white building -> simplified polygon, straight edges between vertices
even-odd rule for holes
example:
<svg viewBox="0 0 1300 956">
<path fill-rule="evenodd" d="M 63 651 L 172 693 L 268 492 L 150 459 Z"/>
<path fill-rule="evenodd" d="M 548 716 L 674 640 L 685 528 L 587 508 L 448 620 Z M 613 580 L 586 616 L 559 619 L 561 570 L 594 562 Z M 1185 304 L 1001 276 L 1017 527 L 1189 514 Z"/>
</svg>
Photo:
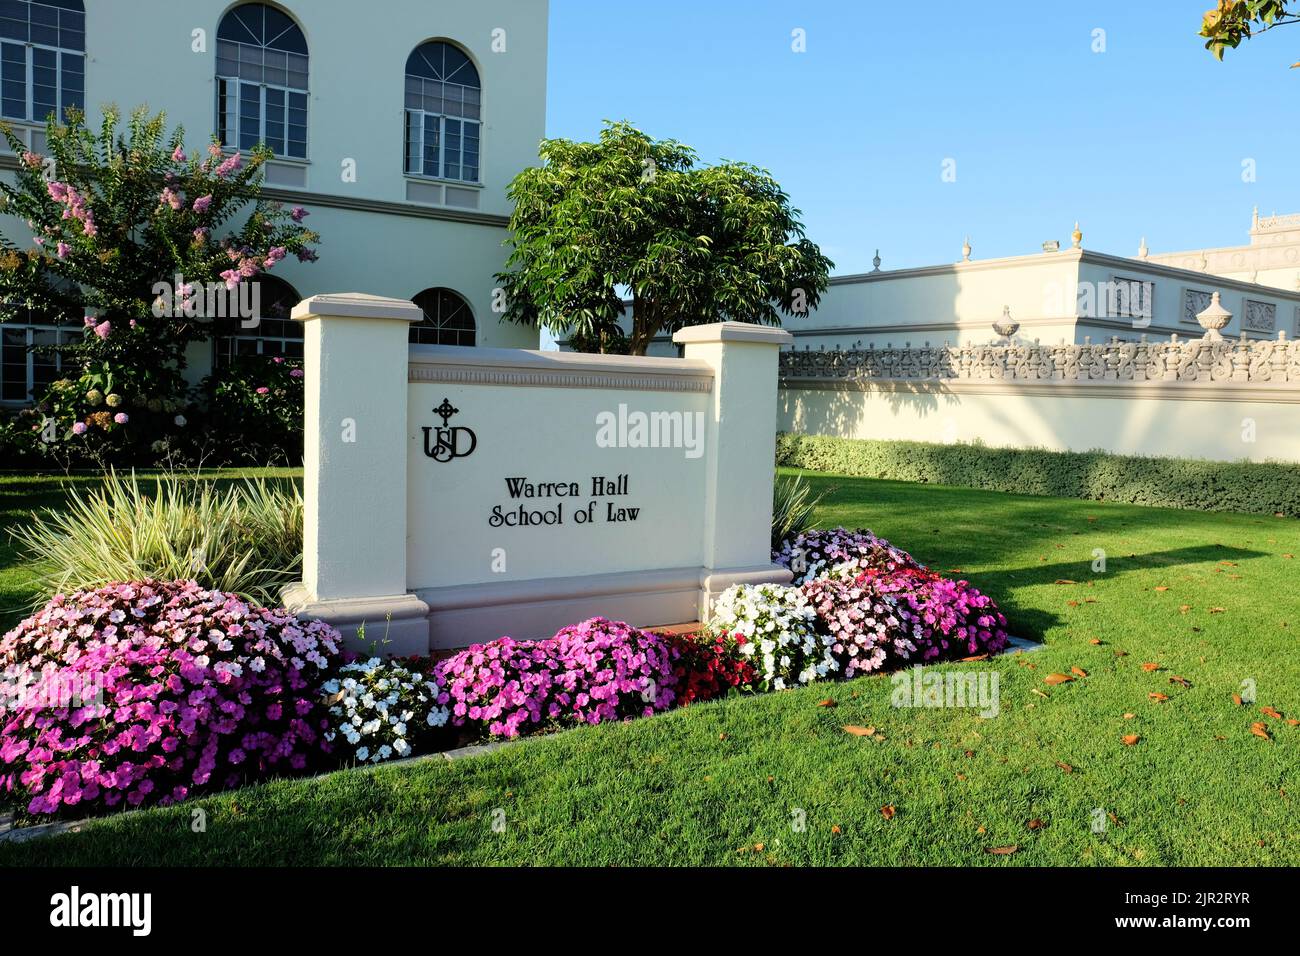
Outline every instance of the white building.
<svg viewBox="0 0 1300 956">
<path fill-rule="evenodd" d="M 787 317 L 783 326 L 795 336 L 795 347 L 900 346 L 985 343 L 1001 340 L 993 325 L 1015 326 L 1015 343 L 1098 343 L 1118 339 L 1200 337 L 1204 332 L 1195 317 L 1208 306 L 1215 290 L 1233 317 L 1222 334 L 1235 338 L 1244 331 L 1248 339 L 1275 338 L 1280 330 L 1291 336 L 1300 333 L 1300 293 L 1292 283 L 1282 288 L 1253 281 L 1249 273 L 1220 274 L 1190 269 L 1168 257 L 1127 258 L 1082 248 L 1082 235 L 1076 229 L 1073 246 L 1029 255 L 982 260 L 973 257 L 967 245 L 961 262 L 833 277 L 817 309 L 806 316 Z M 1293 251 L 1300 252 L 1300 225 L 1293 230 Z"/>
<path fill-rule="evenodd" d="M 1257 207 L 1253 213 L 1248 245 L 1215 247 L 1189 251 L 1154 254 L 1147 253 L 1144 246 L 1138 253 L 1147 261 L 1215 275 L 1255 282 L 1290 291 L 1300 290 L 1300 214 L 1260 216 Z"/>
<path fill-rule="evenodd" d="M 290 0 L 277 4 L 199 0 L 4 0 L 0 5 L 0 112 L 38 153 L 42 149 L 44 118 L 54 109 L 80 105 L 96 127 L 104 104 L 166 112 L 169 127 L 183 126 L 191 152 L 217 134 L 233 151 L 265 141 L 277 155 L 266 171 L 266 195 L 310 210 L 308 225 L 322 235 L 318 263 L 283 262 L 261 289 L 263 322 L 191 350 L 189 376 L 196 381 L 224 356 L 236 353 L 296 354 L 301 351 L 301 331 L 282 308 L 317 292 L 360 291 L 415 300 L 425 310 L 426 322 L 412 331 L 413 342 L 536 348 L 537 331 L 500 322 L 493 306 L 494 275 L 504 265 L 509 212 L 506 187 L 519 170 L 534 164 L 545 130 L 548 0 L 387 0 L 370 6 L 346 0 Z M 70 332 L 7 322 L 0 326 L 0 401 L 26 401 L 34 385 L 57 376 L 52 363 L 28 352 L 28 345 Z M 0 168 L 14 169 L 16 156 L 0 153 Z M 4 232 L 14 238 L 21 227 L 9 220 Z"/>
</svg>

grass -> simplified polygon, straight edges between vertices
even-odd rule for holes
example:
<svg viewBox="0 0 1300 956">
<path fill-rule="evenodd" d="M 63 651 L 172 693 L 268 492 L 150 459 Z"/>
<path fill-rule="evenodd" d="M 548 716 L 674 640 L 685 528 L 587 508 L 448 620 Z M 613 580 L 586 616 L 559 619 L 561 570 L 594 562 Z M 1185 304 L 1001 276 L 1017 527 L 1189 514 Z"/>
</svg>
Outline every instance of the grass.
<svg viewBox="0 0 1300 956">
<path fill-rule="evenodd" d="M 272 782 L 171 809 L 107 817 L 74 834 L 0 847 L 0 864 L 621 864 L 1296 865 L 1300 859 L 1300 728 L 1259 714 L 1262 704 L 1300 718 L 1300 592 L 1297 581 L 1300 528 L 1294 520 L 1168 510 L 810 474 L 815 492 L 835 487 L 818 509 L 817 524 L 867 525 L 939 570 L 967 577 L 1002 603 L 1016 633 L 1043 639 L 1044 649 L 940 669 L 997 671 L 1001 693 L 1001 715 L 985 720 L 969 709 L 894 709 L 888 676 L 703 705 L 624 725 L 589 728 L 511 745 L 484 756 Z M 1043 679 L 1073 666 L 1089 674 L 1059 686 Z M 1258 689 L 1255 705 L 1233 704 L 1247 680 Z M 873 726 L 883 739 L 847 735 L 843 725 Z M 22 569 L 4 569 L 4 588 L 21 587 Z M 191 831 L 194 810 L 206 814 L 206 832 Z M 1254 721 L 1266 722 L 1271 740 L 1250 733 Z M 1105 552 L 1105 573 L 1091 570 L 1098 548 Z"/>
</svg>

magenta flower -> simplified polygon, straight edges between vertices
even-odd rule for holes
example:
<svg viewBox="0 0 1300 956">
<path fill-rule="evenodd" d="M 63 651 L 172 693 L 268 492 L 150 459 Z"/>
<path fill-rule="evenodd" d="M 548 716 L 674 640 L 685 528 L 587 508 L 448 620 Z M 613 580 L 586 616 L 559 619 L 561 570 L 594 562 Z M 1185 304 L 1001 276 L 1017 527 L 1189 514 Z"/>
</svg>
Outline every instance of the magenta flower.
<svg viewBox="0 0 1300 956">
<path fill-rule="evenodd" d="M 263 386 L 256 389 L 256 394 L 260 395 L 264 395 L 269 393 L 270 389 L 267 387 Z"/>
<path fill-rule="evenodd" d="M 303 370 L 299 368 L 295 368 L 290 371 L 290 376 L 293 378 L 303 378 L 305 374 Z"/>
</svg>

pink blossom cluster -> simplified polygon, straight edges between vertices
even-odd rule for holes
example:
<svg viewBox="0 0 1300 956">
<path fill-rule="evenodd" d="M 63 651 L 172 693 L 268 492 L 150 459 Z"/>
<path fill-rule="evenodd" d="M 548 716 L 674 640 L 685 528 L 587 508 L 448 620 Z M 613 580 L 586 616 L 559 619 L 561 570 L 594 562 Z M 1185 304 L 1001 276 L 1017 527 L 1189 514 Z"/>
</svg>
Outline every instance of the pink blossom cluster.
<svg viewBox="0 0 1300 956">
<path fill-rule="evenodd" d="M 315 689 L 341 665 L 339 633 L 321 622 L 302 623 L 285 611 L 251 606 L 234 596 L 182 581 L 117 584 L 57 597 L 0 639 L 0 669 L 8 686 L 0 697 L 0 789 L 23 797 L 31 814 L 52 814 L 66 807 L 169 805 L 199 790 L 235 786 L 245 779 L 279 770 L 299 770 L 329 748 L 322 735 L 329 725 Z M 99 688 L 97 693 L 64 700 L 46 690 L 69 686 Z"/>
<path fill-rule="evenodd" d="M 83 234 L 90 237 L 97 235 L 97 228 L 94 221 L 93 211 L 88 205 L 85 197 L 78 192 L 74 186 L 51 180 L 46 186 L 50 197 L 64 206 L 63 219 L 74 219 L 82 224 Z"/>
<path fill-rule="evenodd" d="M 852 576 L 824 576 L 804 583 L 803 590 L 818 616 L 818 625 L 835 641 L 831 649 L 841 663 L 846 677 L 904 664 L 916 656 L 919 662 L 1001 651 L 1007 643 L 1006 619 L 991 599 L 965 581 L 952 580 L 921 568 L 888 569 L 869 569 Z"/>
<path fill-rule="evenodd" d="M 671 708 L 675 698 L 674 656 L 669 644 L 658 635 L 602 618 L 593 618 L 558 632 L 553 638 L 537 641 L 517 641 L 508 637 L 472 647 L 438 664 L 435 674 L 444 689 L 437 702 L 450 705 L 454 726 L 477 724 L 496 736 L 514 737 L 547 724 L 593 724 L 651 714 Z"/>
<path fill-rule="evenodd" d="M 923 565 L 918 562 L 908 553 L 866 529 L 851 530 L 841 527 L 828 530 L 810 530 L 782 543 L 782 547 L 772 552 L 773 562 L 792 570 L 796 585 L 829 573 L 853 575 L 861 571 L 873 569 L 890 571 L 901 568 L 924 569 Z"/>
</svg>

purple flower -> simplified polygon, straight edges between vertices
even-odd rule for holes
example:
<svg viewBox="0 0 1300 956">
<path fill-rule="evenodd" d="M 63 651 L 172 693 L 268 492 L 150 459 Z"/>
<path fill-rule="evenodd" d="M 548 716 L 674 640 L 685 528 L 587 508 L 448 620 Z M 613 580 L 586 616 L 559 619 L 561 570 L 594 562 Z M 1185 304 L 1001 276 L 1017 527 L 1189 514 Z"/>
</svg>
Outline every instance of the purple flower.
<svg viewBox="0 0 1300 956">
<path fill-rule="evenodd" d="M 207 194 L 194 200 L 193 205 L 193 210 L 197 213 L 202 214 L 207 212 L 213 200 L 212 194 Z"/>
<path fill-rule="evenodd" d="M 78 421 L 72 427 L 72 432 L 76 435 L 82 435 L 86 433 L 88 426 L 84 422 Z"/>
<path fill-rule="evenodd" d="M 187 161 L 187 158 L 182 146 L 178 145 L 175 149 L 172 155 L 172 160 L 177 163 L 183 163 Z"/>
<path fill-rule="evenodd" d="M 59 259 L 65 259 L 72 249 L 66 242 L 60 241 L 57 245 L 57 255 Z"/>
<path fill-rule="evenodd" d="M 293 378 L 303 378 L 305 373 L 301 368 L 295 368 L 290 371 L 290 376 Z"/>
<path fill-rule="evenodd" d="M 295 206 L 291 211 L 290 215 L 294 222 L 301 223 L 303 219 L 310 215 L 309 211 L 300 206 Z"/>
<path fill-rule="evenodd" d="M 120 425 L 126 424 L 129 420 L 129 416 L 123 412 L 119 412 L 114 415 L 114 422 Z"/>
</svg>

